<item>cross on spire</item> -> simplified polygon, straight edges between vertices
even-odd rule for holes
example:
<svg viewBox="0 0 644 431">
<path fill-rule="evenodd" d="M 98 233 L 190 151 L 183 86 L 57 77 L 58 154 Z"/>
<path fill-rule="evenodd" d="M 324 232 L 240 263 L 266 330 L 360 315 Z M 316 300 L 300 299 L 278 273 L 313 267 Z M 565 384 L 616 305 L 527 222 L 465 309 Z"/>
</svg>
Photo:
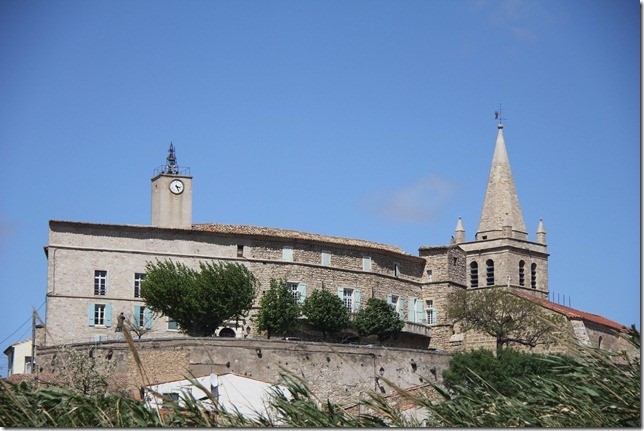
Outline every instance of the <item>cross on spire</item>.
<svg viewBox="0 0 644 431">
<path fill-rule="evenodd" d="M 499 119 L 499 124 L 502 124 L 502 120 L 506 120 L 507 118 L 502 117 L 502 106 L 500 102 L 499 106 L 499 110 L 497 111 L 495 111 L 495 120 Z"/>
</svg>

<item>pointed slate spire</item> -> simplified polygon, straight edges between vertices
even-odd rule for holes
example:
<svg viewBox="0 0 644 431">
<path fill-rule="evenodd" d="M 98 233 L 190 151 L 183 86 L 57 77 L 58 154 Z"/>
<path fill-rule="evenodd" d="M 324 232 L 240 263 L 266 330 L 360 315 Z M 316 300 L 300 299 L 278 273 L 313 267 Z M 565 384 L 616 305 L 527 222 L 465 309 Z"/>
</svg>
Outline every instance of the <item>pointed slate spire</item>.
<svg viewBox="0 0 644 431">
<path fill-rule="evenodd" d="M 455 243 L 461 243 L 465 241 L 465 230 L 462 223 L 461 217 L 459 217 L 457 223 L 455 230 L 455 236 L 454 234 L 455 239 Z"/>
<path fill-rule="evenodd" d="M 507 226 L 511 227 L 511 236 L 518 239 L 527 239 L 527 233 L 513 179 L 503 133 L 503 125 L 499 124 L 495 149 L 477 234 L 476 240 L 506 237 L 508 231 Z M 506 225 L 506 235 L 502 230 Z"/>
</svg>

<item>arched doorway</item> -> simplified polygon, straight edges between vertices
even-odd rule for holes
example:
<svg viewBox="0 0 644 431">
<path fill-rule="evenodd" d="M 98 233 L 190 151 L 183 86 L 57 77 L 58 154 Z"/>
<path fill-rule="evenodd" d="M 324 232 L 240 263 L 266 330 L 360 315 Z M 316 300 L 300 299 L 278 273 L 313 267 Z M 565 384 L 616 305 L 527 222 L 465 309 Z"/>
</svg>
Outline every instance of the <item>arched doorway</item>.
<svg viewBox="0 0 644 431">
<path fill-rule="evenodd" d="M 234 338 L 236 337 L 236 335 L 235 331 L 231 328 L 223 328 L 219 333 L 219 337 Z"/>
</svg>

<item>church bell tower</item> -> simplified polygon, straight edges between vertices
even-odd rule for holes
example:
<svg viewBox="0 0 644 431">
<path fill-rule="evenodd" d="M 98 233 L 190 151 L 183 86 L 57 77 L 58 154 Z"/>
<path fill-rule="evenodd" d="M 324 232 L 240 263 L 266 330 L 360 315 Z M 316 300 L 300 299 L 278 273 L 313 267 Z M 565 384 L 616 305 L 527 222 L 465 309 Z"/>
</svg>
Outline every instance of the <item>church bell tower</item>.
<svg viewBox="0 0 644 431">
<path fill-rule="evenodd" d="M 457 225 L 455 241 L 466 253 L 467 287 L 472 289 L 499 286 L 505 286 L 517 289 L 545 299 L 548 295 L 548 257 L 545 228 L 541 219 L 538 224 L 535 241 L 529 240 L 510 166 L 503 130 L 503 124 L 499 123 L 496 143 L 482 210 L 478 228 L 473 241 L 464 241 L 465 233 L 460 218 Z"/>
<path fill-rule="evenodd" d="M 174 147 L 171 142 L 166 164 L 155 169 L 154 175 L 151 181 L 152 188 L 151 192 L 152 202 L 151 224 L 156 227 L 186 229 L 192 229 L 192 178 L 189 174 L 189 168 L 178 166 Z"/>
</svg>

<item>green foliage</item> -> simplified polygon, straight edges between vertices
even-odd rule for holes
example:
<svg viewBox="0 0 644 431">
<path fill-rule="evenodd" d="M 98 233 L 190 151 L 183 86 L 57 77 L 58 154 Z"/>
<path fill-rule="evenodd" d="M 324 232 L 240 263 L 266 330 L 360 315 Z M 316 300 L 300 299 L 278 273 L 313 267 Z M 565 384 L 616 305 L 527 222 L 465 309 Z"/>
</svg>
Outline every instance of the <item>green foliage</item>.
<svg viewBox="0 0 644 431">
<path fill-rule="evenodd" d="M 640 411 L 641 407 L 640 366 L 639 359 L 631 360 L 623 357 L 625 364 L 617 364 L 614 358 L 599 350 L 584 349 L 579 357 L 574 359 L 557 356 L 543 357 L 549 368 L 548 375 L 525 375 L 514 378 L 513 384 L 517 389 L 506 395 L 494 389 L 493 383 L 474 378 L 468 386 L 455 386 L 453 395 L 445 394 L 446 400 L 435 405 L 428 404 L 426 400 L 419 400 L 431 411 L 429 426 L 470 427 L 514 427 L 518 426 L 537 427 L 639 427 L 641 423 Z"/>
<path fill-rule="evenodd" d="M 302 312 L 307 318 L 307 324 L 314 329 L 321 331 L 325 340 L 328 335 L 332 335 L 349 326 L 349 315 L 342 300 L 337 296 L 326 290 L 315 290 L 305 301 L 302 307 Z"/>
<path fill-rule="evenodd" d="M 552 356 L 542 358 L 550 370 L 550 375 L 525 375 L 514 378 L 515 391 L 510 395 L 502 394 L 482 379 L 472 379 L 470 385 L 454 387 L 454 393 L 450 395 L 438 385 L 433 386 L 444 398 L 441 402 L 403 392 L 404 404 L 427 417 L 425 425 L 447 427 L 587 427 L 641 427 L 640 360 L 628 360 L 619 366 L 606 353 L 590 349 L 582 349 L 578 358 L 574 359 Z M 87 395 L 64 388 L 35 386 L 24 382 L 17 385 L 0 379 L 0 426 L 5 427 L 229 427 L 338 427 L 392 426 L 408 428 L 422 425 L 401 413 L 401 407 L 382 395 L 373 393 L 353 410 L 370 412 L 353 415 L 337 404 L 321 401 L 311 392 L 304 381 L 292 375 L 283 375 L 289 396 L 275 391 L 270 400 L 269 412 L 258 411 L 257 418 L 250 418 L 215 407 L 215 411 L 206 409 L 194 398 L 185 397 L 181 406 L 168 399 L 169 410 L 161 412 L 146 408 L 142 402 L 122 396 Z M 216 397 L 211 394 L 210 399 L 215 402 Z"/>
<path fill-rule="evenodd" d="M 404 322 L 390 304 L 384 300 L 375 298 L 371 298 L 367 300 L 367 305 L 358 312 L 354 322 L 359 334 L 364 336 L 375 335 L 381 343 L 400 332 L 404 326 Z"/>
<path fill-rule="evenodd" d="M 268 339 L 273 335 L 289 335 L 289 333 L 297 323 L 300 313 L 299 306 L 287 284 L 286 280 L 279 280 L 271 279 L 269 289 L 263 295 L 260 301 L 260 309 L 254 320 L 260 332 L 266 332 Z"/>
<path fill-rule="evenodd" d="M 199 263 L 200 271 L 193 270 L 180 263 L 174 263 L 170 259 L 162 262 L 148 263 L 146 267 L 147 275 L 141 286 L 141 295 L 145 302 L 153 311 L 170 317 L 177 322 L 181 330 L 191 336 L 212 336 L 217 328 L 225 321 L 238 318 L 245 315 L 252 306 L 257 287 L 257 281 L 253 275 L 245 266 L 235 263 Z"/>
<path fill-rule="evenodd" d="M 514 295 L 501 287 L 496 287 L 474 291 L 460 290 L 449 295 L 446 313 L 448 319 L 461 323 L 463 331 L 476 330 L 487 334 L 496 338 L 498 353 L 505 346 L 517 344 L 534 347 L 538 344 L 552 342 L 552 337 L 563 324 L 559 316 L 545 313 L 539 305 L 531 301 Z"/>
<path fill-rule="evenodd" d="M 454 354 L 450 362 L 449 369 L 443 373 L 444 385 L 453 390 L 459 386 L 468 387 L 479 385 L 483 382 L 502 394 L 509 396 L 522 389 L 516 384 L 516 379 L 523 377 L 528 378 L 535 376 L 549 377 L 553 375 L 550 360 L 544 355 L 520 352 L 512 349 L 503 349 L 496 358 L 491 350 L 480 349 L 465 353 L 458 352 Z M 566 360 L 565 356 L 562 360 Z"/>
</svg>

